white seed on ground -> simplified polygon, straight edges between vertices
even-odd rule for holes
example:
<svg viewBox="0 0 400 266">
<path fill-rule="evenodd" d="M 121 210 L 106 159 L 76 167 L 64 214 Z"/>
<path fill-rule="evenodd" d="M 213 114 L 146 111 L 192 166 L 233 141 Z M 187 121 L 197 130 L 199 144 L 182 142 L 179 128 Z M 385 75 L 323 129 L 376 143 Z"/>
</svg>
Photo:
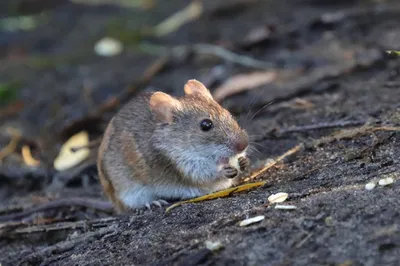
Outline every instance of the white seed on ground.
<svg viewBox="0 0 400 266">
<path fill-rule="evenodd" d="M 371 190 L 375 188 L 376 184 L 375 182 L 370 182 L 366 184 L 365 187 L 366 190 Z"/>
<path fill-rule="evenodd" d="M 263 215 L 259 215 L 261 216 L 257 216 L 250 218 L 246 219 L 240 222 L 239 226 L 243 227 L 246 226 L 250 225 L 251 224 L 259 222 L 265 219 L 265 216 Z"/>
<path fill-rule="evenodd" d="M 384 178 L 379 180 L 378 184 L 381 186 L 384 186 L 389 185 L 394 183 L 394 179 L 390 177 L 386 178 Z"/>
<path fill-rule="evenodd" d="M 297 209 L 297 207 L 293 205 L 275 205 L 275 209 L 289 210 L 293 210 Z"/>
<path fill-rule="evenodd" d="M 119 54 L 123 51 L 123 47 L 122 43 L 118 40 L 109 37 L 105 37 L 97 42 L 94 47 L 95 53 L 101 56 L 109 57 L 114 56 Z"/>
<path fill-rule="evenodd" d="M 215 251 L 221 249 L 223 246 L 221 242 L 222 241 L 213 241 L 207 240 L 205 243 L 206 248 L 212 251 Z"/>
<path fill-rule="evenodd" d="M 284 202 L 288 197 L 288 193 L 280 192 L 279 193 L 273 194 L 268 197 L 268 201 L 271 203 L 277 203 Z"/>
</svg>

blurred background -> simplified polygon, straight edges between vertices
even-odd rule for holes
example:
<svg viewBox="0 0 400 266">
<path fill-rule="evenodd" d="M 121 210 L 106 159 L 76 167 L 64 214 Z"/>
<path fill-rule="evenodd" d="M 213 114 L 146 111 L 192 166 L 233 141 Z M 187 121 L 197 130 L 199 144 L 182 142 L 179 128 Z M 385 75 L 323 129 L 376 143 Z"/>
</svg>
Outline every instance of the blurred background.
<svg viewBox="0 0 400 266">
<path fill-rule="evenodd" d="M 274 1 L 270 0 L 221 0 L 205 1 L 171 0 L 167 1 L 153 0 L 19 0 L 1 2 L 0 37 L 0 111 L 1 175 L 0 199 L 5 203 L 21 192 L 44 189 L 55 182 L 82 185 L 82 175 L 86 183 L 98 182 L 89 176 L 96 175 L 94 164 L 97 148 L 60 158 L 57 166 L 55 162 L 65 142 L 77 133 L 81 133 L 68 147 L 85 145 L 99 140 L 109 120 L 124 103 L 141 91 L 161 90 L 176 96 L 183 95 L 183 84 L 189 79 L 198 79 L 210 88 L 217 100 L 232 112 L 249 132 L 257 150 L 253 157 L 264 159 L 278 154 L 282 148 L 295 143 L 287 140 L 280 147 L 264 136 L 267 132 L 286 125 L 307 124 L 335 119 L 366 120 L 366 115 L 382 109 L 381 105 L 374 106 L 377 99 L 372 96 L 365 96 L 365 108 L 355 109 L 352 99 L 343 109 L 345 95 L 332 94 L 338 87 L 337 77 L 344 77 L 362 68 L 372 67 L 381 62 L 387 49 L 395 49 L 400 42 L 398 21 L 399 7 L 395 1 L 383 0 L 320 1 L 308 0 Z M 314 108 L 315 103 L 300 96 L 311 94 L 330 94 L 323 110 Z"/>
<path fill-rule="evenodd" d="M 131 98 L 143 91 L 161 90 L 176 96 L 182 96 L 184 83 L 190 79 L 198 79 L 210 88 L 216 100 L 229 110 L 249 133 L 255 150 L 251 155 L 255 167 L 281 154 L 304 140 L 317 139 L 331 132 L 325 130 L 313 132 L 313 125 L 360 126 L 368 122 L 395 125 L 399 123 L 399 62 L 396 56 L 388 55 L 385 51 L 400 48 L 400 2 L 393 0 L 196 0 L 1 0 L 0 8 L 0 214 L 8 214 L 59 198 L 82 196 L 97 199 L 104 199 L 98 182 L 95 164 L 98 142 L 108 122 L 118 109 Z M 47 213 L 47 217 L 77 220 L 107 216 L 110 212 L 62 209 L 54 213 Z M 332 159 L 326 152 L 319 159 Z M 74 154 L 70 147 L 78 149 Z"/>
</svg>

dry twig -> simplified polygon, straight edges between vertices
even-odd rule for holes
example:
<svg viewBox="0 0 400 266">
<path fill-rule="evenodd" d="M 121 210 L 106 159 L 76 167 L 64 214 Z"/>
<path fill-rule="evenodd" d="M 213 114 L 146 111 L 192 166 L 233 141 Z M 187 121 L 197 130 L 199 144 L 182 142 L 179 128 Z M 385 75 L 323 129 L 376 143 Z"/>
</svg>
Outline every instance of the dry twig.
<svg viewBox="0 0 400 266">
<path fill-rule="evenodd" d="M 60 199 L 48 202 L 43 204 L 26 210 L 21 212 L 5 215 L 0 216 L 0 222 L 6 222 L 23 219 L 24 218 L 35 213 L 46 211 L 52 209 L 56 209 L 64 207 L 78 206 L 87 208 L 91 208 L 100 211 L 108 213 L 113 213 L 113 208 L 110 202 L 106 201 L 100 201 L 87 198 L 66 198 L 64 199 Z"/>
<path fill-rule="evenodd" d="M 318 130 L 335 128 L 340 127 L 350 127 L 367 124 L 366 123 L 366 121 L 361 121 L 356 120 L 352 121 L 341 121 L 329 122 L 325 122 L 309 125 L 293 127 L 276 131 L 275 129 L 271 131 L 275 134 L 277 133 L 280 135 L 282 135 L 290 133 L 303 133 L 305 132 Z"/>
<path fill-rule="evenodd" d="M 268 170 L 274 166 L 279 162 L 283 160 L 289 156 L 294 154 L 301 150 L 302 149 L 304 145 L 302 144 L 300 144 L 291 149 L 286 152 L 272 161 L 267 163 L 263 168 L 253 173 L 252 174 L 252 175 L 244 180 L 246 182 L 250 180 L 255 179 L 259 177 L 265 173 Z"/>
</svg>

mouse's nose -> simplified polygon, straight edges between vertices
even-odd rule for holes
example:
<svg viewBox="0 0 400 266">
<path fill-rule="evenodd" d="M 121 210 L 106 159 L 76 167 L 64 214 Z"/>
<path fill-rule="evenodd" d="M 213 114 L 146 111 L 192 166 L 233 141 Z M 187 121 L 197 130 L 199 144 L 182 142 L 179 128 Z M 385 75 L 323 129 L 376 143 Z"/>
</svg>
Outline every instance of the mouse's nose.
<svg viewBox="0 0 400 266">
<path fill-rule="evenodd" d="M 241 136 L 237 138 L 234 144 L 235 150 L 240 153 L 240 152 L 244 151 L 247 147 L 249 143 L 248 138 L 248 137 L 244 135 L 245 136 Z"/>
</svg>

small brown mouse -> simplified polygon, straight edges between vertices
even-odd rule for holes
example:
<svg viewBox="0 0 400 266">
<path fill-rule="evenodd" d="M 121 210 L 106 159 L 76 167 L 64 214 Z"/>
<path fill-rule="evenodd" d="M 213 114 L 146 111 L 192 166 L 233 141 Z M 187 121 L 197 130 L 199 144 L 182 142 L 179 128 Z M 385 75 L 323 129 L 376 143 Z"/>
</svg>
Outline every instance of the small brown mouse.
<svg viewBox="0 0 400 266">
<path fill-rule="evenodd" d="M 145 93 L 133 99 L 124 106 L 120 110 L 110 122 L 105 132 L 99 151 L 97 165 L 101 182 L 107 195 L 118 212 L 145 206 L 167 204 L 166 200 L 192 198 L 230 187 L 236 178 L 249 168 L 249 160 L 246 156 L 249 139 L 247 134 L 238 124 L 229 112 L 216 102 L 207 88 L 200 82 L 196 80 L 189 80 L 184 87 L 185 96 L 178 99 L 162 92 Z"/>
</svg>

